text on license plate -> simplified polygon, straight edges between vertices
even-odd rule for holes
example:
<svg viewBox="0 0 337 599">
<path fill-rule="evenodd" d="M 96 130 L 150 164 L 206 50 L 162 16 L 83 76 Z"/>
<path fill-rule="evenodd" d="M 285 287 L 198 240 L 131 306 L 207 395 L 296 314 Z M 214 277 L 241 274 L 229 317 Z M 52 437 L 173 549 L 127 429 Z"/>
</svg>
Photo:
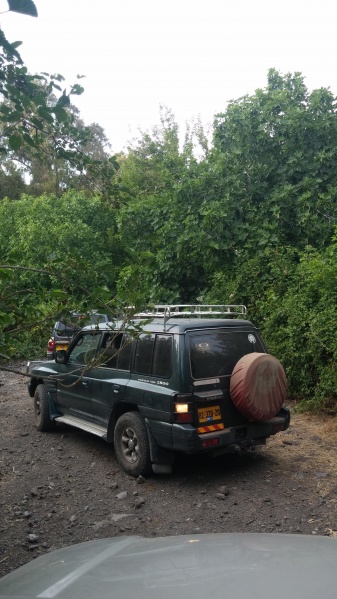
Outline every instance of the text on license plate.
<svg viewBox="0 0 337 599">
<path fill-rule="evenodd" d="M 198 408 L 198 418 L 200 423 L 208 422 L 212 422 L 216 421 L 221 420 L 221 414 L 220 407 L 217 405 L 209 407 L 209 406 L 201 408 Z"/>
<path fill-rule="evenodd" d="M 66 344 L 56 344 L 56 351 L 60 350 L 64 350 L 68 349 L 69 345 L 70 344 L 64 343 Z"/>
</svg>

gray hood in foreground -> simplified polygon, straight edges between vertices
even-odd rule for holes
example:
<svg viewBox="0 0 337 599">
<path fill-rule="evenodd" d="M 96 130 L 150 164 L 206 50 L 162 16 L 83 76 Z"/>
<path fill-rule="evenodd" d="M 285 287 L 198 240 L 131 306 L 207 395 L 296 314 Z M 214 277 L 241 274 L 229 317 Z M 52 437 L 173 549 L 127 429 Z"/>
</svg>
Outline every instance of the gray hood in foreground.
<svg viewBox="0 0 337 599">
<path fill-rule="evenodd" d="M 139 537 L 119 537 L 87 542 L 54 551 L 40 557 L 0 579 L 0 597 L 36 598 L 89 599 L 278 599 L 337 599 L 337 538 L 278 534 L 239 534 L 208 534 L 147 539 Z"/>
</svg>

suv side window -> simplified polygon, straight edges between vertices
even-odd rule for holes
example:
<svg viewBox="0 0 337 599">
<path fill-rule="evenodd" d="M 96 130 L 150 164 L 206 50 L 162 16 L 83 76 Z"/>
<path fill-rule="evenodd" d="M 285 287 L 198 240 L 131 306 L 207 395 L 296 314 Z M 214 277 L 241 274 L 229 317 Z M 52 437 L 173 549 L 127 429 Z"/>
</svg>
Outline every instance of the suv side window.
<svg viewBox="0 0 337 599">
<path fill-rule="evenodd" d="M 102 362 L 102 366 L 115 369 L 124 370 L 130 370 L 131 348 L 132 347 L 131 340 L 126 334 L 112 332 L 104 335 L 101 347 L 104 357 L 104 361 Z"/>
<path fill-rule="evenodd" d="M 155 376 L 165 378 L 169 378 L 171 374 L 172 370 L 172 335 L 156 335 L 155 347 L 154 349 L 152 374 Z"/>
<path fill-rule="evenodd" d="M 137 346 L 135 360 L 135 365 L 134 369 L 136 373 L 141 374 L 167 378 L 171 375 L 172 367 L 172 335 L 157 334 L 157 335 L 152 334 L 150 335 L 141 335 L 137 342 Z"/>
<path fill-rule="evenodd" d="M 131 362 L 132 342 L 132 338 L 125 334 L 124 333 L 120 351 L 118 355 L 118 369 L 123 370 L 130 371 Z"/>
<path fill-rule="evenodd" d="M 141 334 L 137 342 L 135 361 L 134 371 L 139 374 L 144 374 L 151 375 L 152 365 L 152 358 L 154 346 L 155 336 L 154 334 Z"/>
</svg>

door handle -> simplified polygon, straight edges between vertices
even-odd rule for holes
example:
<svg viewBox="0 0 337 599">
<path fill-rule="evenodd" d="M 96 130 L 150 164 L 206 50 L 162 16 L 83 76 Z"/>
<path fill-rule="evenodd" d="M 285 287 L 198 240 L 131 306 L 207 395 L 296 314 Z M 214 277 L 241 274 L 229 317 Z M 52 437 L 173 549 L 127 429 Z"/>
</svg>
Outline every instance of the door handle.
<svg viewBox="0 0 337 599">
<path fill-rule="evenodd" d="M 114 393 L 118 393 L 118 392 L 120 389 L 120 385 L 116 384 L 113 384 L 113 389 Z"/>
</svg>

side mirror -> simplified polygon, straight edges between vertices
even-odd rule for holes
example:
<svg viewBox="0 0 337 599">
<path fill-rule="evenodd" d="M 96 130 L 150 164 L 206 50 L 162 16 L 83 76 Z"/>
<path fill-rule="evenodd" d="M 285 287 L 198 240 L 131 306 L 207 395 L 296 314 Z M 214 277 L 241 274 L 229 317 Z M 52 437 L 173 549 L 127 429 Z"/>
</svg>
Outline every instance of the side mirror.
<svg viewBox="0 0 337 599">
<path fill-rule="evenodd" d="M 68 360 L 67 351 L 65 350 L 57 350 L 55 354 L 55 362 L 59 364 L 66 364 Z"/>
</svg>

